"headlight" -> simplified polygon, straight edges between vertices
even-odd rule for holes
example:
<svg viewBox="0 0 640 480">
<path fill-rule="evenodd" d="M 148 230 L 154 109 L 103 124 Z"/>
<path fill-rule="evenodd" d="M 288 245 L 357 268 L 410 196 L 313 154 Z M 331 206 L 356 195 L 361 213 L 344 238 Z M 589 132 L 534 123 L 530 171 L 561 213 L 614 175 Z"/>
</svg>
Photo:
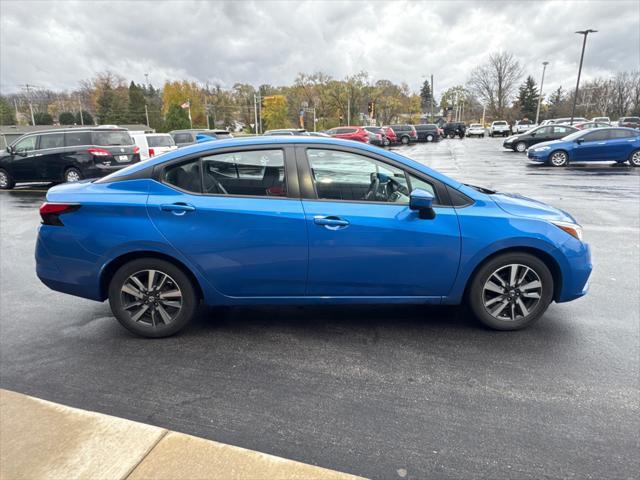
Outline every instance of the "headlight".
<svg viewBox="0 0 640 480">
<path fill-rule="evenodd" d="M 561 229 L 575 238 L 582 241 L 583 235 L 583 230 L 581 226 L 573 223 L 556 221 L 551 221 L 551 223 Z"/>
<path fill-rule="evenodd" d="M 532 151 L 539 152 L 546 151 L 550 149 L 552 147 L 547 146 L 543 146 L 535 149 Z"/>
</svg>

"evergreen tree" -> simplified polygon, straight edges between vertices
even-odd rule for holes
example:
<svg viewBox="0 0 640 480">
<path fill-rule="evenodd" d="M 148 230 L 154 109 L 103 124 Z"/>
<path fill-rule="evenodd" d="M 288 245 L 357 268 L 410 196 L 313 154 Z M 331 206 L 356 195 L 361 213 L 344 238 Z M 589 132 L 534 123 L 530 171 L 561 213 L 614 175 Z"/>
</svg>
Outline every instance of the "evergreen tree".
<svg viewBox="0 0 640 480">
<path fill-rule="evenodd" d="M 564 108 L 563 108 L 566 101 L 566 96 L 561 86 L 560 86 L 550 95 L 549 99 L 549 103 L 548 114 L 549 118 L 553 118 L 560 117 Z"/>
<path fill-rule="evenodd" d="M 536 83 L 532 76 L 528 76 L 524 83 L 519 88 L 517 103 L 518 107 L 523 118 L 535 118 L 539 95 Z"/>
<path fill-rule="evenodd" d="M 432 104 L 435 106 L 435 104 L 431 90 L 431 86 L 429 80 L 425 80 L 420 90 L 421 104 L 422 109 L 426 112 L 430 112 Z"/>
<path fill-rule="evenodd" d="M 60 125 L 72 125 L 76 123 L 76 119 L 73 113 L 69 112 L 61 112 L 58 117 L 58 118 Z"/>
<path fill-rule="evenodd" d="M 0 97 L 0 125 L 15 125 L 16 121 L 14 111 L 4 97 Z"/>
<path fill-rule="evenodd" d="M 49 113 L 45 112 L 36 112 L 35 111 L 34 116 L 35 125 L 53 125 L 53 118 Z"/>
<path fill-rule="evenodd" d="M 186 129 L 190 128 L 190 124 L 187 112 L 179 105 L 174 104 L 169 106 L 164 124 L 164 128 L 168 131 L 180 129 Z"/>
<path fill-rule="evenodd" d="M 92 116 L 88 111 L 84 110 L 82 110 L 82 118 L 79 111 L 75 115 L 75 123 L 78 125 L 92 125 L 94 124 L 94 120 Z"/>
<path fill-rule="evenodd" d="M 129 88 L 129 116 L 128 121 L 131 123 L 135 123 L 146 124 L 145 105 L 145 97 L 143 88 L 131 81 Z"/>
</svg>

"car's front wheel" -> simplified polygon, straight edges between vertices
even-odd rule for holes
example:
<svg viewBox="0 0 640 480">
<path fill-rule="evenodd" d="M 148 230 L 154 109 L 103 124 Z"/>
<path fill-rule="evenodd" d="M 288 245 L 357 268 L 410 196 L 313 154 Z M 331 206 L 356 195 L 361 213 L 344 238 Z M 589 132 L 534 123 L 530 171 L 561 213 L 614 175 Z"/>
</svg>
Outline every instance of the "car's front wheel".
<svg viewBox="0 0 640 480">
<path fill-rule="evenodd" d="M 518 142 L 517 144 L 516 142 L 515 149 L 516 151 L 521 153 L 525 152 L 525 151 L 527 147 L 525 142 Z"/>
<path fill-rule="evenodd" d="M 515 330 L 523 328 L 538 320 L 545 312 L 553 298 L 554 284 L 552 275 L 545 263 L 533 255 L 515 252 L 497 256 L 482 266 L 475 276 L 470 287 L 468 301 L 473 312 L 482 323 L 491 328 L 499 330 Z"/>
<path fill-rule="evenodd" d="M 630 155 L 629 160 L 629 162 L 631 166 L 636 167 L 640 167 L 640 150 L 636 150 Z"/>
<path fill-rule="evenodd" d="M 568 163 L 568 155 L 566 152 L 562 151 L 557 151 L 552 153 L 549 160 L 551 165 L 555 167 L 563 167 L 567 165 Z"/>
<path fill-rule="evenodd" d="M 128 262 L 119 268 L 111 280 L 109 287 L 109 302 L 114 315 L 121 325 L 131 332 L 141 336 L 155 338 L 173 335 L 183 328 L 193 317 L 197 309 L 198 299 L 191 280 L 182 270 L 170 262 L 153 258 L 145 258 Z"/>
<path fill-rule="evenodd" d="M 410 139 L 408 138 L 410 137 L 404 136 L 401 138 L 401 142 L 404 146 L 405 145 L 409 144 Z"/>
<path fill-rule="evenodd" d="M 12 189 L 15 185 L 15 183 L 9 174 L 4 169 L 0 169 L 0 190 L 8 190 Z"/>
</svg>

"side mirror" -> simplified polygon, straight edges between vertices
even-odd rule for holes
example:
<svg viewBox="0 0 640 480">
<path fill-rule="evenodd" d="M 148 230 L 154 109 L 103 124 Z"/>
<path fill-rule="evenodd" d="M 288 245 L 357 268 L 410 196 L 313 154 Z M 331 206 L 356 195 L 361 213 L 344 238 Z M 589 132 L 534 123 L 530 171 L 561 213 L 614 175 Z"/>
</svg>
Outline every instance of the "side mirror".
<svg viewBox="0 0 640 480">
<path fill-rule="evenodd" d="M 576 141 L 577 144 L 582 144 L 584 141 L 584 139 L 582 138 L 578 138 Z"/>
<path fill-rule="evenodd" d="M 536 135 L 536 132 L 531 132 L 530 136 L 531 135 L 533 137 L 537 136 Z"/>
<path fill-rule="evenodd" d="M 11 146 L 13 145 L 8 145 L 6 148 L 7 153 L 9 153 L 11 155 L 15 155 L 16 152 L 15 147 Z"/>
<path fill-rule="evenodd" d="M 422 219 L 431 219 L 435 218 L 435 212 L 433 209 L 433 203 L 434 197 L 432 193 L 422 189 L 414 189 L 410 194 L 410 201 L 409 208 L 419 212 L 419 217 Z"/>
</svg>

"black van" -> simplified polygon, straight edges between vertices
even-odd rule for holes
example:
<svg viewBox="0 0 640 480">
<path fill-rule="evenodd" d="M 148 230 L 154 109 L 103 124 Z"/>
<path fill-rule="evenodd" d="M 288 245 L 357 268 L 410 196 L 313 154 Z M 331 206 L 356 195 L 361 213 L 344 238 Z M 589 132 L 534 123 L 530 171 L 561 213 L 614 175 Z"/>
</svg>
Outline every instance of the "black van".
<svg viewBox="0 0 640 480">
<path fill-rule="evenodd" d="M 118 128 L 95 127 L 93 128 L 76 128 L 49 130 L 26 134 L 16 140 L 4 151 L 0 152 L 0 189 L 12 189 L 16 183 L 27 182 L 73 182 L 86 178 L 101 177 L 126 166 L 140 161 L 139 148 L 134 143 L 127 130 Z"/>
</svg>

